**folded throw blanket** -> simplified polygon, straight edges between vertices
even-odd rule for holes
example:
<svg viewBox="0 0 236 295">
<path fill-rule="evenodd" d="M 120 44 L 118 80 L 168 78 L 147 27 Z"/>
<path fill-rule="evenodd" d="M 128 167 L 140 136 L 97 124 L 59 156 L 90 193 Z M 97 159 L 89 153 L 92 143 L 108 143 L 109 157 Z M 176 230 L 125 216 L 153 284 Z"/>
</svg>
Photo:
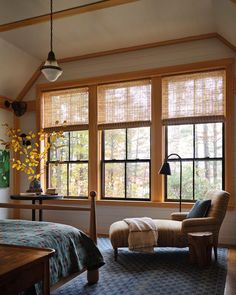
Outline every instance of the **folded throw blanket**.
<svg viewBox="0 0 236 295">
<path fill-rule="evenodd" d="M 152 219 L 147 217 L 142 217 L 144 218 L 128 218 L 123 220 L 129 225 L 129 234 L 128 239 L 129 249 L 133 251 L 149 252 L 153 252 L 153 247 L 157 246 L 158 233 L 158 229 L 156 225 Z"/>
</svg>

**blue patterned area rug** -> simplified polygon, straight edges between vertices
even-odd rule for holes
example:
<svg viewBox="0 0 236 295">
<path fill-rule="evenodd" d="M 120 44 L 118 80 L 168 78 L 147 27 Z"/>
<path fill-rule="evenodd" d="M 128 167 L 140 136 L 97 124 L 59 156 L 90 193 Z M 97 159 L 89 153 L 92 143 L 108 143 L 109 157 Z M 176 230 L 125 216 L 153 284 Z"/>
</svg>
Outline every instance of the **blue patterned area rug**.
<svg viewBox="0 0 236 295">
<path fill-rule="evenodd" d="M 103 254 L 106 264 L 100 268 L 100 278 L 98 283 L 88 287 L 85 273 L 75 278 L 52 293 L 52 295 L 109 295 L 223 295 L 227 270 L 227 250 L 222 248 L 218 250 L 218 263 L 213 262 L 209 268 L 205 269 L 201 269 L 194 265 L 190 265 L 188 259 L 188 248 L 179 249 L 177 248 L 156 248 L 155 253 L 147 254 L 131 252 L 125 248 L 119 249 L 118 262 L 114 262 L 113 251 L 108 238 L 99 238 L 98 244 L 100 249 Z"/>
</svg>

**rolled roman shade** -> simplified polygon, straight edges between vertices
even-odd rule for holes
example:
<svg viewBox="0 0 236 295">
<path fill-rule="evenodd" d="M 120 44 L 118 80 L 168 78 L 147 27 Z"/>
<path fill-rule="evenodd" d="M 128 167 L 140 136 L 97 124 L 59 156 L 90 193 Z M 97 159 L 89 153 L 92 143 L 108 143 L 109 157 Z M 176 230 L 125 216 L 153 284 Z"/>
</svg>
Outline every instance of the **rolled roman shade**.
<svg viewBox="0 0 236 295">
<path fill-rule="evenodd" d="M 225 70 L 215 70 L 217 71 L 200 72 L 198 73 L 169 76 L 162 79 L 162 121 L 164 125 L 173 124 L 204 123 L 211 122 L 224 121 L 225 109 Z"/>
<path fill-rule="evenodd" d="M 150 80 L 143 80 L 141 81 L 137 81 L 127 82 L 105 85 L 98 86 L 98 121 L 99 129 L 108 128 L 137 127 L 140 126 L 146 126 L 150 125 L 151 119 L 151 84 Z"/>
<path fill-rule="evenodd" d="M 55 130 L 62 127 L 66 130 L 83 129 L 88 129 L 88 101 L 89 95 L 88 88 L 75 88 L 73 89 L 69 89 L 56 91 L 44 92 L 42 99 L 42 110 L 41 114 L 42 114 L 41 120 L 43 128 L 48 130 L 51 129 Z"/>
</svg>

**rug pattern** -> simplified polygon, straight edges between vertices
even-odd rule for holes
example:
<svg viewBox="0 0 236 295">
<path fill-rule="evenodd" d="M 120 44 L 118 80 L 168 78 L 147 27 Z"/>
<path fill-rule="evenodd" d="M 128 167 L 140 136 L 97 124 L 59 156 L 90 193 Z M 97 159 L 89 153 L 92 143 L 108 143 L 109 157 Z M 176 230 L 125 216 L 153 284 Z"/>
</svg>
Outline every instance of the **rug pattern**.
<svg viewBox="0 0 236 295">
<path fill-rule="evenodd" d="M 113 252 L 110 242 L 108 238 L 99 238 L 98 244 L 106 263 L 100 270 L 100 278 L 97 284 L 91 286 L 87 286 L 86 273 L 84 273 L 53 292 L 52 295 L 155 295 L 223 295 L 227 270 L 227 250 L 222 248 L 218 250 L 218 263 L 213 262 L 209 268 L 205 269 L 201 269 L 194 265 L 190 265 L 188 261 L 188 248 L 179 249 L 177 248 L 156 248 L 155 253 L 147 254 L 131 252 L 125 248 L 119 249 L 118 263 L 114 261 Z"/>
</svg>

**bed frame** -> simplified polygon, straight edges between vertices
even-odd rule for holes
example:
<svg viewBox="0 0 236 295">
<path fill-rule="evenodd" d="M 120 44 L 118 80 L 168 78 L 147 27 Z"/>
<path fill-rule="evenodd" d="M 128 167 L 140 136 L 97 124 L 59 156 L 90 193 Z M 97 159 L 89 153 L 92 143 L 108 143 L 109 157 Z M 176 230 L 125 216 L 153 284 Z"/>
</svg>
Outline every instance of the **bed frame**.
<svg viewBox="0 0 236 295">
<path fill-rule="evenodd" d="M 6 203 L 0 203 L 0 208 L 22 209 L 48 210 L 67 211 L 85 211 L 90 212 L 90 221 L 89 234 L 91 239 L 96 243 L 97 243 L 96 219 L 96 193 L 95 191 L 91 191 L 89 195 L 90 195 L 90 207 L 80 207 L 72 206 L 50 205 L 32 205 L 26 204 Z M 96 270 L 87 270 L 87 277 L 88 283 L 89 284 L 93 284 L 97 282 L 99 278 L 99 273 L 98 269 Z M 63 279 L 57 283 L 51 288 L 55 289 L 57 288 L 66 282 L 72 279 L 76 276 L 86 271 L 86 269 L 85 269 L 79 273 L 74 274 L 65 279 Z"/>
</svg>

